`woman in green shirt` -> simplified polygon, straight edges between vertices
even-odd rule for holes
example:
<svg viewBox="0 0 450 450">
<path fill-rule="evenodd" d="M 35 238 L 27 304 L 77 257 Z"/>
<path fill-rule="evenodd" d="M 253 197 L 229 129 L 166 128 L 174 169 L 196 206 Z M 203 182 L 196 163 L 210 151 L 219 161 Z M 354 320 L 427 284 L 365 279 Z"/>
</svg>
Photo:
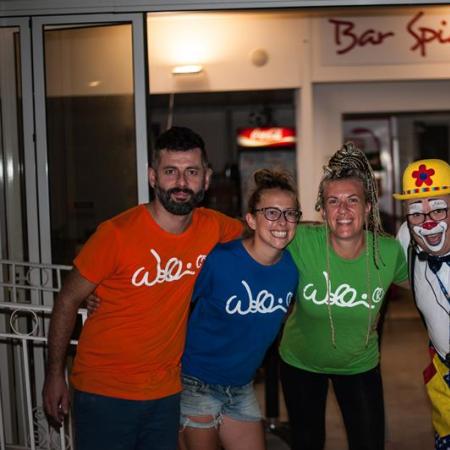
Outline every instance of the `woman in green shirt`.
<svg viewBox="0 0 450 450">
<path fill-rule="evenodd" d="M 293 450 L 323 450 L 325 442 L 325 412 L 328 384 L 330 379 L 344 419 L 350 450 L 380 450 L 384 448 L 384 409 L 382 385 L 379 363 L 379 350 L 376 326 L 379 313 L 387 290 L 392 283 L 398 284 L 407 281 L 407 265 L 401 248 L 397 241 L 383 233 L 379 217 L 375 179 L 365 154 L 348 142 L 330 160 L 320 184 L 316 208 L 320 210 L 324 221 L 323 225 L 300 225 L 289 249 L 301 275 L 294 309 L 286 323 L 280 347 L 282 363 L 281 379 L 291 427 Z"/>
</svg>

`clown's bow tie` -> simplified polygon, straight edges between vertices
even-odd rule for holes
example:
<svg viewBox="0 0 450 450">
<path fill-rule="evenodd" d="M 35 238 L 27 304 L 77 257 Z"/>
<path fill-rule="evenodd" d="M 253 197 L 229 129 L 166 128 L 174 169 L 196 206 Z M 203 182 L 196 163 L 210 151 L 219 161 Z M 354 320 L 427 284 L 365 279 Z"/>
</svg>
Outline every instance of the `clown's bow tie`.
<svg viewBox="0 0 450 450">
<path fill-rule="evenodd" d="M 428 255 L 427 254 L 425 259 L 426 259 L 428 263 L 428 265 L 432 272 L 436 274 L 440 269 L 443 263 L 447 263 L 450 267 L 450 255 L 440 256 Z"/>
</svg>

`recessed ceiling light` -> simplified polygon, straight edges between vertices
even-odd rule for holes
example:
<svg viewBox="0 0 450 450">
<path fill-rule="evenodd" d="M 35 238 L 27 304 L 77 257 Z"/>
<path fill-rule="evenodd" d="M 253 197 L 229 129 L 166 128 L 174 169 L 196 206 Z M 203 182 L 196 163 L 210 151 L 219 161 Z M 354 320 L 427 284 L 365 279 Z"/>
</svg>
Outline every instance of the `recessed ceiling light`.
<svg viewBox="0 0 450 450">
<path fill-rule="evenodd" d="M 187 74 L 194 74 L 199 73 L 203 71 L 203 67 L 200 65 L 193 64 L 191 65 L 183 65 L 177 66 L 172 69 L 172 74 L 176 75 Z"/>
</svg>

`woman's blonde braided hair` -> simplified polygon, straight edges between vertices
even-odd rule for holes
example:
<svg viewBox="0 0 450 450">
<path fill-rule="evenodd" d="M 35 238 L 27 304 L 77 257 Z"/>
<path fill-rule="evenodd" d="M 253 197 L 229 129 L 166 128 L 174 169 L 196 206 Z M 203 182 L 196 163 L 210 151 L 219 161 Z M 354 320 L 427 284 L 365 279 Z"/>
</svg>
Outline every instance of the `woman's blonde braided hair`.
<svg viewBox="0 0 450 450">
<path fill-rule="evenodd" d="M 327 183 L 331 181 L 349 179 L 356 179 L 361 181 L 363 186 L 366 201 L 372 205 L 367 219 L 366 228 L 373 233 L 373 256 L 375 265 L 378 269 L 381 260 L 379 252 L 378 237 L 385 234 L 381 222 L 378 201 L 378 191 L 375 176 L 366 155 L 352 142 L 346 142 L 330 159 L 327 165 L 323 167 L 324 174 L 320 183 L 315 207 L 316 211 L 324 208 L 324 189 Z"/>
</svg>

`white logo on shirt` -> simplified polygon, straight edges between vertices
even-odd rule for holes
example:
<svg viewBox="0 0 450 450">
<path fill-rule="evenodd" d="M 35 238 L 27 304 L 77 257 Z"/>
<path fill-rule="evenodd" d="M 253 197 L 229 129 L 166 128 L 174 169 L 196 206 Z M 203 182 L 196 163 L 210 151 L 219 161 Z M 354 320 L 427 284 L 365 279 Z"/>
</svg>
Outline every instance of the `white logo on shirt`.
<svg viewBox="0 0 450 450">
<path fill-rule="evenodd" d="M 154 249 L 150 249 L 150 252 L 156 260 L 156 273 L 154 279 L 150 280 L 150 271 L 145 269 L 147 267 L 141 267 L 135 271 L 131 279 L 131 283 L 135 286 L 140 286 L 144 285 L 149 287 L 158 284 L 176 281 L 187 275 L 195 275 L 196 271 L 191 269 L 199 269 L 202 265 L 207 255 L 199 255 L 196 260 L 194 267 L 192 263 L 188 262 L 184 268 L 184 262 L 174 256 L 166 262 L 164 267 L 162 267 L 160 255 Z"/>
<path fill-rule="evenodd" d="M 235 314 L 246 315 L 252 313 L 260 313 L 265 314 L 274 312 L 279 309 L 286 313 L 292 298 L 293 294 L 292 292 L 288 292 L 284 301 L 282 298 L 275 299 L 275 296 L 267 290 L 262 290 L 254 297 L 249 285 L 244 279 L 241 282 L 247 293 L 248 298 L 244 300 L 238 299 L 238 295 L 234 295 L 228 298 L 226 302 L 226 312 L 229 314 Z"/>
<path fill-rule="evenodd" d="M 345 283 L 337 286 L 334 292 L 333 292 L 330 280 L 326 271 L 322 272 L 329 287 L 330 297 L 330 305 L 335 305 L 341 307 L 346 307 L 350 308 L 362 305 L 369 309 L 369 303 L 367 301 L 367 292 L 359 295 L 356 289 Z M 317 299 L 317 289 L 312 282 L 304 287 L 303 292 L 303 296 L 306 300 L 310 300 L 317 305 L 327 304 L 327 292 L 323 299 Z M 372 293 L 372 303 L 370 306 L 373 309 L 377 303 L 381 302 L 385 293 L 382 287 L 376 287 Z"/>
</svg>

